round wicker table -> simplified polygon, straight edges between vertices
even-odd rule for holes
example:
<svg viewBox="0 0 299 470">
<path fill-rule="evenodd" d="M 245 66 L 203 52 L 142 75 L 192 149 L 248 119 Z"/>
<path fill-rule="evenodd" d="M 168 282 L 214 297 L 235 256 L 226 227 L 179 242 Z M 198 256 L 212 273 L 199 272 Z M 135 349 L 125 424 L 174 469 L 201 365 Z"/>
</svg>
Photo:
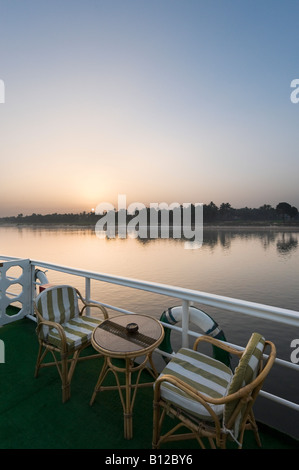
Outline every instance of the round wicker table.
<svg viewBox="0 0 299 470">
<path fill-rule="evenodd" d="M 130 440 L 133 436 L 133 424 L 132 415 L 137 389 L 140 387 L 152 385 L 152 382 L 148 383 L 140 383 L 141 373 L 146 367 L 155 379 L 158 375 L 152 360 L 152 354 L 155 348 L 159 346 L 163 339 L 164 335 L 164 330 L 159 321 L 149 316 L 135 314 L 133 315 L 121 315 L 104 321 L 94 330 L 91 341 L 94 349 L 104 356 L 104 363 L 92 396 L 90 403 L 92 405 L 98 392 L 105 390 L 111 390 L 118 389 L 124 413 L 124 437 Z M 116 380 L 116 386 L 101 386 L 109 370 L 113 372 Z M 119 380 L 118 373 L 125 373 L 125 385 L 121 385 Z M 113 363 L 113 358 L 124 359 L 124 366 Z M 132 385 L 132 373 L 138 371 L 136 381 Z M 145 356 L 141 363 L 137 364 L 135 358 Z M 149 362 L 151 369 L 146 366 Z"/>
</svg>

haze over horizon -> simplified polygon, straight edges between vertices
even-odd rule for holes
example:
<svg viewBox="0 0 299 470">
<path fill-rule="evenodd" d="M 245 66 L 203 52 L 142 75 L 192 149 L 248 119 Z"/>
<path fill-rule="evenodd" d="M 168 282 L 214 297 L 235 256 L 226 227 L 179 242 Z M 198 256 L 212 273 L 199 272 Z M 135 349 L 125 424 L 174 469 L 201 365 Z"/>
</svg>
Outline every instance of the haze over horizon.
<svg viewBox="0 0 299 470">
<path fill-rule="evenodd" d="M 0 79 L 5 86 L 5 102 L 0 102 L 0 139 L 1 158 L 0 217 L 37 213 L 45 214 L 90 211 L 104 201 L 117 206 L 118 194 L 126 194 L 128 204 L 139 201 L 147 206 L 152 202 L 221 204 L 228 202 L 235 208 L 247 207 L 256 208 L 269 203 L 273 208 L 281 201 L 299 208 L 298 176 L 299 172 L 299 104 L 291 101 L 291 82 L 299 77 L 299 2 L 274 0 L 209 0 L 121 0 L 26 0 L 0 0 Z"/>
</svg>

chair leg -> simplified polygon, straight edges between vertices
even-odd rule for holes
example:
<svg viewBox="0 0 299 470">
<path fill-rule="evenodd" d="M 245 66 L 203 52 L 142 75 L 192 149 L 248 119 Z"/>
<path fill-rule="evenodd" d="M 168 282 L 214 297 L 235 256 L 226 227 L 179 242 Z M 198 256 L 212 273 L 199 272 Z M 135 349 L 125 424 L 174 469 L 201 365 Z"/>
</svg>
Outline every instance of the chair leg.
<svg viewBox="0 0 299 470">
<path fill-rule="evenodd" d="M 71 365 L 68 372 L 68 381 L 71 382 L 74 371 L 77 364 L 80 353 L 80 350 L 76 350 L 74 354 L 72 360 Z"/>
<path fill-rule="evenodd" d="M 258 426 L 257 426 L 253 411 L 251 408 L 249 415 L 249 419 L 251 426 L 251 428 L 254 434 L 258 447 L 262 447 L 262 446 L 258 430 Z"/>
<path fill-rule="evenodd" d="M 71 382 L 75 368 L 77 364 L 80 353 L 80 350 L 76 350 L 74 354 L 69 369 L 68 368 L 68 357 L 69 356 L 65 355 L 64 359 L 62 355 L 62 391 L 63 397 L 62 399 L 63 403 L 64 403 L 70 399 L 71 393 Z"/>
<path fill-rule="evenodd" d="M 61 359 L 60 364 L 57 360 L 55 353 L 51 351 L 54 359 L 53 363 L 45 365 L 56 365 L 58 372 L 62 382 L 62 402 L 64 403 L 70 399 L 70 386 L 74 371 L 78 361 L 79 356 L 81 351 L 77 350 L 74 354 L 71 363 L 70 367 L 68 367 L 68 362 L 69 362 L 67 353 L 61 353 Z M 40 342 L 39 347 L 35 369 L 34 377 L 38 377 L 39 369 L 43 367 L 42 363 L 48 351 Z"/>
<path fill-rule="evenodd" d="M 251 409 L 248 414 L 248 415 L 243 424 L 240 430 L 240 434 L 238 439 L 239 443 L 239 448 L 242 448 L 244 436 L 246 430 L 253 431 L 256 442 L 258 446 L 258 447 L 262 447 L 259 434 L 258 429 L 252 409 Z"/>
<path fill-rule="evenodd" d="M 39 370 L 42 362 L 47 352 L 45 349 L 43 353 L 42 354 L 43 347 L 41 343 L 39 343 L 39 347 L 36 364 L 35 369 L 34 377 L 37 378 L 38 376 Z"/>
<path fill-rule="evenodd" d="M 211 449 L 216 449 L 216 446 L 214 440 L 210 437 L 208 437 L 209 442 Z"/>
<path fill-rule="evenodd" d="M 62 402 L 64 403 L 69 400 L 70 396 L 70 383 L 68 375 L 68 356 L 65 354 L 61 354 L 61 370 L 62 390 Z"/>
<path fill-rule="evenodd" d="M 161 424 L 161 413 L 160 406 L 158 402 L 154 402 L 153 405 L 153 431 L 152 448 L 154 449 L 158 449 L 159 447 L 159 443 Z"/>
<path fill-rule="evenodd" d="M 40 365 L 41 352 L 42 348 L 41 344 L 39 344 L 39 347 L 37 359 L 35 368 L 35 372 L 34 377 L 37 377 L 38 375 L 38 373 Z"/>
<path fill-rule="evenodd" d="M 109 370 L 108 362 L 107 361 L 107 357 L 104 357 L 104 363 L 103 365 L 99 376 L 90 401 L 90 406 L 92 406 L 96 397 L 98 391 L 100 390 L 102 382 L 103 382 Z M 119 392 L 120 394 L 120 389 Z"/>
</svg>

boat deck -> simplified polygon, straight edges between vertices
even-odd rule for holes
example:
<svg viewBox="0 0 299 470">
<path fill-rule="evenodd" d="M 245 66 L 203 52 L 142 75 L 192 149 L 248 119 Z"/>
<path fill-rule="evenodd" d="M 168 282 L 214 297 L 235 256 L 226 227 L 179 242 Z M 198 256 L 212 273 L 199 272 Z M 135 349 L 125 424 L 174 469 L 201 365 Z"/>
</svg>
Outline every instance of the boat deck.
<svg viewBox="0 0 299 470">
<path fill-rule="evenodd" d="M 62 405 L 60 381 L 56 368 L 52 367 L 41 370 L 38 378 L 33 378 L 38 345 L 35 330 L 36 324 L 31 320 L 25 318 L 0 328 L 0 336 L 5 345 L 5 363 L 0 364 L 1 387 L 0 414 L 0 448 L 7 449 L 151 449 L 152 437 L 152 406 L 153 392 L 151 387 L 138 389 L 133 416 L 133 440 L 126 440 L 123 436 L 123 412 L 117 391 L 105 391 L 98 394 L 93 406 L 88 405 L 101 367 L 101 358 L 78 363 L 72 382 L 71 399 Z M 260 424 L 260 432 L 263 448 L 290 449 L 299 448 L 298 441 Z M 198 449 L 197 441 L 183 441 L 179 443 L 168 443 L 163 449 L 192 449 Z M 257 449 L 251 432 L 246 433 L 243 449 Z M 114 384 L 114 378 L 111 373 L 106 380 Z M 236 444 L 232 442 L 231 447 L 236 449 Z M 144 376 L 146 382 L 149 378 Z"/>
</svg>

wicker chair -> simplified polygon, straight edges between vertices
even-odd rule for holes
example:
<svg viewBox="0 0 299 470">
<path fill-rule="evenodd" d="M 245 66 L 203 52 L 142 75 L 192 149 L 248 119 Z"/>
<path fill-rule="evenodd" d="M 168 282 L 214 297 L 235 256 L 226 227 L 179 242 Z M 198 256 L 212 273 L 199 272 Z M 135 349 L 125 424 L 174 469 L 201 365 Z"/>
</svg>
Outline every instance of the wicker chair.
<svg viewBox="0 0 299 470">
<path fill-rule="evenodd" d="M 95 327 L 99 325 L 102 321 L 101 319 L 85 315 L 87 307 L 96 307 L 100 309 L 104 319 L 108 319 L 108 314 L 106 310 L 103 306 L 86 303 L 78 290 L 73 287 L 65 285 L 47 288 L 38 295 L 35 302 L 35 309 L 37 320 L 37 333 L 39 344 L 39 348 L 35 371 L 35 377 L 38 377 L 39 368 L 49 366 L 56 365 L 62 382 L 62 401 L 65 402 L 70 398 L 70 386 L 73 374 L 80 354 L 82 350 L 91 344 L 91 336 Z M 42 362 L 49 351 L 53 356 L 55 362 Z M 93 354 L 79 359 L 88 359 L 98 357 L 100 354 Z M 79 299 L 83 305 L 81 311 L 79 307 Z"/>
<path fill-rule="evenodd" d="M 169 362 L 156 381 L 154 391 L 153 448 L 157 449 L 163 442 L 194 438 L 198 440 L 200 447 L 205 448 L 203 437 L 208 439 L 210 447 L 214 448 L 219 447 L 225 449 L 228 437 L 234 440 L 240 449 L 242 447 L 245 428 L 253 430 L 258 445 L 261 446 L 258 430 L 252 410 L 252 407 L 276 357 L 276 349 L 273 343 L 264 340 L 261 335 L 254 333 L 251 337 L 243 353 L 209 336 L 202 336 L 195 341 L 193 349 L 181 348 L 173 359 Z M 240 357 L 239 363 L 234 372 L 223 363 L 197 351 L 197 345 L 203 341 L 208 342 Z M 166 413 L 176 417 L 179 421 L 171 430 L 161 435 L 162 424 Z M 268 358 L 264 365 L 263 354 L 266 347 L 270 347 Z M 184 434 L 176 433 L 181 427 L 185 427 L 192 431 Z"/>
</svg>

